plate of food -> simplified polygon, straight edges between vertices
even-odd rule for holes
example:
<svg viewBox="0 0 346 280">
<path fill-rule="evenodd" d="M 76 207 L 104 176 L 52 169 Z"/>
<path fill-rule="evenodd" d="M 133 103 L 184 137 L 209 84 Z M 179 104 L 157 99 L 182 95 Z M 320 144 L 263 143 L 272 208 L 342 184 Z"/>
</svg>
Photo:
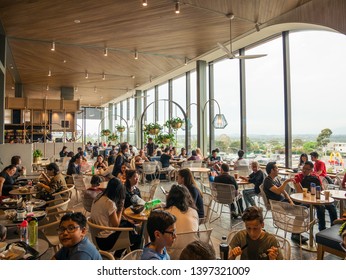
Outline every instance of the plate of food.
<svg viewBox="0 0 346 280">
<path fill-rule="evenodd" d="M 46 216 L 46 212 L 44 211 L 34 211 L 33 213 L 32 211 L 32 216 L 38 219 L 42 218 Z"/>
<path fill-rule="evenodd" d="M 25 187 L 19 187 L 18 190 L 19 192 L 24 193 L 25 193 L 29 191 L 29 188 Z"/>
<path fill-rule="evenodd" d="M 18 199 L 14 198 L 4 198 L 3 200 L 2 198 L 2 203 L 5 204 L 16 204 L 20 201 Z"/>
<path fill-rule="evenodd" d="M 35 208 L 39 208 L 45 205 L 46 203 L 46 201 L 44 200 L 33 198 L 31 199 L 26 203 L 28 205 L 29 204 L 33 205 L 34 210 Z"/>
<path fill-rule="evenodd" d="M 24 256 L 26 252 L 26 251 L 24 248 L 14 244 L 11 244 L 8 249 L 9 250 L 4 251 L 1 253 L 0 254 L 0 259 L 7 260 L 15 260 L 22 259 Z"/>
</svg>

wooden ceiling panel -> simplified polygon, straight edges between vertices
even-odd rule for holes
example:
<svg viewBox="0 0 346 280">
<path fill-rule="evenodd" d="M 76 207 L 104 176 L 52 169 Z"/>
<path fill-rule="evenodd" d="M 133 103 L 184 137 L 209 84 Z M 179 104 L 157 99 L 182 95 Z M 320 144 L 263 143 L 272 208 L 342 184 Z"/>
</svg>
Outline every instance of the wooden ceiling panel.
<svg viewBox="0 0 346 280">
<path fill-rule="evenodd" d="M 140 0 L 72 0 L 53 1 L 49 0 L 0 0 L 0 17 L 6 33 L 18 73 L 24 86 L 24 95 L 39 98 L 46 95 L 53 98 L 60 98 L 60 86 L 77 87 L 79 92 L 75 92 L 75 99 L 82 98 L 81 103 L 99 106 L 101 101 L 105 103 L 142 84 L 184 65 L 185 58 L 192 60 L 217 47 L 217 42 L 229 42 L 229 19 L 225 16 L 231 12 L 235 15 L 232 25 L 232 37 L 237 38 L 255 31 L 255 22 L 264 23 L 310 1 L 306 0 L 190 0 L 180 1 L 180 14 L 174 14 L 174 0 L 150 0 L 147 7 L 143 7 Z M 13 78 L 6 77 L 6 90 L 8 95 L 12 94 Z M 54 52 L 49 49 L 54 40 L 56 48 Z M 139 60 L 134 59 L 135 50 L 139 53 Z M 103 56 L 105 46 L 108 50 L 108 57 Z M 85 79 L 86 70 L 90 78 Z M 48 69 L 52 75 L 48 78 Z M 74 23 L 77 19 L 81 23 Z M 102 79 L 103 72 L 106 78 Z"/>
</svg>

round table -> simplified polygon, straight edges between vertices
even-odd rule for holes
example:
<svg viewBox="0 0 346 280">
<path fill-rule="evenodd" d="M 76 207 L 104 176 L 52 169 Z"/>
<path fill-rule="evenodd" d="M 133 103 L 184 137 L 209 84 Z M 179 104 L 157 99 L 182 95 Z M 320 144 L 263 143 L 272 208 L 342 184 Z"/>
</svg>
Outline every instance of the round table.
<svg viewBox="0 0 346 280">
<path fill-rule="evenodd" d="M 316 205 L 322 205 L 331 204 L 335 201 L 334 200 L 333 198 L 329 198 L 329 200 L 325 200 L 325 196 L 321 194 L 321 199 L 317 200 L 316 195 L 312 195 L 309 193 L 304 198 L 303 193 L 294 193 L 290 195 L 290 196 L 293 201 L 298 202 L 302 204 L 309 204 L 310 216 L 310 222 L 309 239 L 309 243 L 306 245 L 302 245 L 302 248 L 308 251 L 316 252 L 317 248 L 313 241 L 314 241 L 313 234 L 313 227 L 315 223 L 314 221 L 313 206 Z"/>
<path fill-rule="evenodd" d="M 343 205 L 343 201 L 346 201 L 346 191 L 342 190 L 329 190 L 330 194 L 330 196 L 336 200 L 340 200 L 339 205 L 340 213 L 340 217 L 342 218 L 344 211 Z M 324 191 L 321 193 L 324 194 Z"/>
<path fill-rule="evenodd" d="M 23 187 L 20 187 L 16 189 L 11 190 L 9 193 L 9 194 L 14 195 L 25 195 L 27 196 L 27 200 L 30 200 L 32 195 L 35 194 L 37 194 L 39 191 L 35 188 L 31 186 L 26 186 L 25 188 L 28 190 L 23 189 Z"/>
</svg>

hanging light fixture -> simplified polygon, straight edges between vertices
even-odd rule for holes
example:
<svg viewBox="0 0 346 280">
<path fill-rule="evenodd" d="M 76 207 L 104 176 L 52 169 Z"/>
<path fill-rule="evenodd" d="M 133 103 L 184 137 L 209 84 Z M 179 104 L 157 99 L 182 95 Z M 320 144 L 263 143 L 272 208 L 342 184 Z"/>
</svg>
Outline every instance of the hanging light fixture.
<svg viewBox="0 0 346 280">
<path fill-rule="evenodd" d="M 108 55 L 108 48 L 104 48 L 104 56 L 107 57 Z"/>
<path fill-rule="evenodd" d="M 138 60 L 138 52 L 139 51 L 135 50 L 135 55 L 134 56 L 135 60 Z"/>
<path fill-rule="evenodd" d="M 51 70 L 49 69 L 48 74 L 49 78 L 51 75 Z"/>
<path fill-rule="evenodd" d="M 215 114 L 215 116 L 212 122 L 212 126 L 213 125 L 215 129 L 221 129 L 225 128 L 228 124 L 228 123 L 224 115 L 225 114 L 221 114 L 221 111 L 219 103 L 214 99 L 209 99 L 204 105 L 202 113 L 204 119 L 204 111 L 207 104 L 208 103 L 211 101 L 213 101 L 217 104 L 219 113 L 217 114 Z"/>
<path fill-rule="evenodd" d="M 89 75 L 88 76 L 88 71 L 86 69 L 85 74 L 85 79 L 88 79 Z"/>
<path fill-rule="evenodd" d="M 175 13 L 178 14 L 180 13 L 180 2 L 178 1 L 176 1 L 175 6 Z"/>
<path fill-rule="evenodd" d="M 46 90 L 47 91 L 49 91 L 49 85 L 47 83 Z"/>
<path fill-rule="evenodd" d="M 106 78 L 104 71 L 102 75 L 102 80 L 105 80 Z"/>
<path fill-rule="evenodd" d="M 147 5 L 147 0 L 143 0 L 142 2 L 142 6 L 146 7 L 148 4 Z"/>
<path fill-rule="evenodd" d="M 51 51 L 55 51 L 55 42 L 53 40 L 51 47 Z"/>
</svg>

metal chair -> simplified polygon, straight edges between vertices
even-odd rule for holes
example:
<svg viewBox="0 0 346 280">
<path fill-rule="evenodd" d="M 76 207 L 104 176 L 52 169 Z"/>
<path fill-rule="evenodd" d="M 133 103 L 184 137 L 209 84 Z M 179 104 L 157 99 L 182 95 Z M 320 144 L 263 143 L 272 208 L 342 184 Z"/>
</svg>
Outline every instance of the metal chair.
<svg viewBox="0 0 346 280">
<path fill-rule="evenodd" d="M 165 175 L 167 180 L 170 181 L 171 181 L 172 173 L 173 172 L 176 170 L 169 167 L 165 168 L 162 167 L 162 164 L 159 160 L 157 163 L 158 176 L 160 180 L 161 179 L 161 175 Z M 168 179 L 167 177 L 168 175 Z"/>
<path fill-rule="evenodd" d="M 211 215 L 212 217 L 212 213 L 218 213 L 218 209 L 220 204 L 221 204 L 220 215 L 216 218 L 215 219 L 210 221 L 211 223 L 220 218 L 222 213 L 229 213 L 227 212 L 223 212 L 223 206 L 226 205 L 229 207 L 230 223 L 230 228 L 232 228 L 232 215 L 230 205 L 235 202 L 237 204 L 238 208 L 239 209 L 240 209 L 239 204 L 239 200 L 241 197 L 241 193 L 237 193 L 237 192 L 234 185 L 230 184 L 226 184 L 213 182 L 210 182 L 211 189 L 211 193 L 213 198 L 214 204 Z M 217 203 L 217 209 L 215 212 L 214 208 Z"/>
<path fill-rule="evenodd" d="M 117 240 L 114 244 L 112 248 L 109 250 L 106 251 L 108 252 L 114 252 L 118 250 L 124 249 L 128 252 L 131 252 L 131 247 L 130 249 L 131 243 L 129 237 L 129 232 L 134 230 L 133 228 L 121 227 L 111 227 L 98 225 L 93 222 L 90 217 L 87 217 L 87 222 L 92 239 L 93 242 L 97 249 L 100 250 L 96 241 L 96 237 L 99 232 L 103 230 L 106 230 L 114 232 L 121 232 Z"/>
<path fill-rule="evenodd" d="M 158 179 L 156 179 L 152 181 L 151 184 L 149 191 L 150 192 L 147 192 L 141 191 L 142 199 L 146 201 L 149 201 L 153 199 L 157 188 L 160 182 L 160 180 Z"/>
<path fill-rule="evenodd" d="M 211 207 L 213 200 L 213 199 L 212 195 L 207 193 L 203 193 L 203 201 L 204 213 L 204 217 L 199 219 L 199 225 L 204 225 L 207 230 L 207 224 L 209 224 L 211 212 Z"/>
<path fill-rule="evenodd" d="M 295 234 L 300 234 L 309 230 L 310 222 L 309 209 L 303 206 L 297 205 L 292 205 L 286 202 L 270 200 L 272 214 L 274 226 L 278 227 L 277 228 L 277 233 L 279 229 L 283 230 L 285 233 L 285 239 L 288 232 Z M 300 248 L 301 260 L 302 258 L 302 246 L 301 235 L 300 237 Z"/>
<path fill-rule="evenodd" d="M 103 260 L 115 260 L 114 256 L 110 253 L 106 251 L 100 250 L 99 251 L 99 252 Z"/>
<path fill-rule="evenodd" d="M 143 254 L 143 249 L 137 249 L 135 250 L 130 252 L 121 258 L 121 260 L 140 260 L 141 258 L 142 252 Z"/>
<path fill-rule="evenodd" d="M 262 198 L 264 205 L 264 206 L 266 209 L 266 211 L 264 215 L 264 219 L 265 219 L 268 213 L 268 211 L 272 210 L 271 209 L 271 206 L 264 191 L 264 186 L 262 183 L 259 187 L 260 191 L 260 197 Z"/>
</svg>

